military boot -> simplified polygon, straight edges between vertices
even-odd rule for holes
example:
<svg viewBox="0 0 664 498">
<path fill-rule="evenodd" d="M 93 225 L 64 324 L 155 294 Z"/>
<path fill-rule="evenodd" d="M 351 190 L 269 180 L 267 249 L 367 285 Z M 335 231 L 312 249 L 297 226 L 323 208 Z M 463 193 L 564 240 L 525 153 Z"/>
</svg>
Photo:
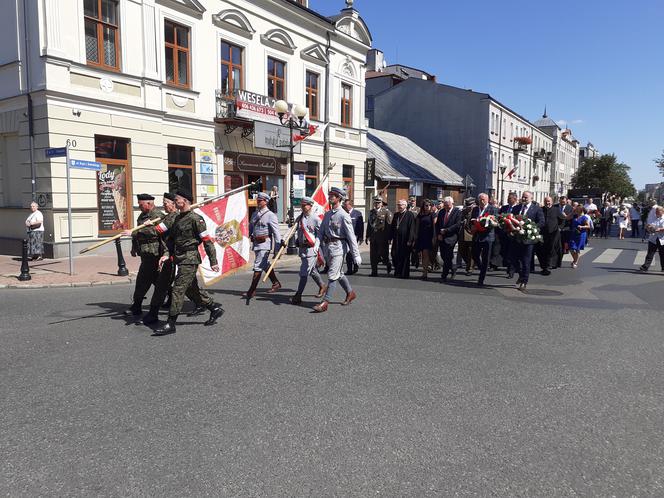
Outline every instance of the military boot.
<svg viewBox="0 0 664 498">
<path fill-rule="evenodd" d="M 188 317 L 192 317 L 201 315 L 202 314 L 208 309 L 205 305 L 201 304 L 195 306 L 194 310 L 193 310 L 187 314 Z"/>
<path fill-rule="evenodd" d="M 211 303 L 208 307 L 210 312 L 210 316 L 208 320 L 203 324 L 206 326 L 210 326 L 215 324 L 218 318 L 219 318 L 224 314 L 224 310 L 220 304 Z"/>
<path fill-rule="evenodd" d="M 260 280 L 260 279 L 262 272 L 257 272 L 255 271 L 253 275 L 251 284 L 249 290 L 242 295 L 243 298 L 250 299 L 254 297 L 256 292 L 256 289 Z"/>
<path fill-rule="evenodd" d="M 290 300 L 291 304 L 296 305 L 300 305 L 302 302 L 302 294 L 298 292 L 292 296 Z"/>
<path fill-rule="evenodd" d="M 161 336 L 176 333 L 176 326 L 177 316 L 171 317 L 170 315 L 166 324 L 160 327 L 154 331 L 153 335 L 157 336 Z"/>
<path fill-rule="evenodd" d="M 319 287 L 319 292 L 314 296 L 321 299 L 325 294 L 327 291 L 328 287 L 327 285 L 323 285 Z"/>
<path fill-rule="evenodd" d="M 148 325 L 158 322 L 158 316 L 159 306 L 150 306 L 150 308 L 149 312 L 144 315 L 143 318 L 143 324 Z"/>
<path fill-rule="evenodd" d="M 142 304 L 138 303 L 134 302 L 130 307 L 123 312 L 123 314 L 127 317 L 134 317 L 138 316 L 142 314 L 141 305 Z"/>
</svg>

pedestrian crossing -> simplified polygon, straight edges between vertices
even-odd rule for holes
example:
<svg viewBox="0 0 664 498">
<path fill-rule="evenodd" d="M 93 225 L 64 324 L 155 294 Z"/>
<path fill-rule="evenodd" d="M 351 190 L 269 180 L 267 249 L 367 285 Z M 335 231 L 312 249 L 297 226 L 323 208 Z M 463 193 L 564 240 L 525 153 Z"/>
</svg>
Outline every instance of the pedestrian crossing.
<svg viewBox="0 0 664 498">
<path fill-rule="evenodd" d="M 581 260 L 586 262 L 590 260 L 592 264 L 610 264 L 640 266 L 644 263 L 647 252 L 646 250 L 641 250 L 635 251 L 631 249 L 621 249 L 611 248 L 595 251 L 595 247 L 590 246 L 585 248 L 581 253 Z M 571 253 L 563 256 L 563 261 L 568 263 L 572 261 Z"/>
</svg>

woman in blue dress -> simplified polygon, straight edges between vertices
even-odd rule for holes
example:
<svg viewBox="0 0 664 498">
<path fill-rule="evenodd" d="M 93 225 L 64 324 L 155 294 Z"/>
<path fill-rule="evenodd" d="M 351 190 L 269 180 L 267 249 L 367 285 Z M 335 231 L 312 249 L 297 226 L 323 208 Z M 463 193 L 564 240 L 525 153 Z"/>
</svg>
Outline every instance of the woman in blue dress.
<svg viewBox="0 0 664 498">
<path fill-rule="evenodd" d="M 434 216 L 431 210 L 432 205 L 430 201 L 425 200 L 422 205 L 418 214 L 415 225 L 416 234 L 415 251 L 421 254 L 423 274 L 421 280 L 427 280 L 428 271 L 432 263 L 431 258 L 436 256 L 432 254 L 434 235 Z"/>
<path fill-rule="evenodd" d="M 574 210 L 572 218 L 570 221 L 570 228 L 569 251 L 572 256 L 572 268 L 576 269 L 578 266 L 578 262 L 580 257 L 580 253 L 585 247 L 588 234 L 591 228 L 589 217 L 585 213 L 584 206 L 578 205 Z"/>
</svg>

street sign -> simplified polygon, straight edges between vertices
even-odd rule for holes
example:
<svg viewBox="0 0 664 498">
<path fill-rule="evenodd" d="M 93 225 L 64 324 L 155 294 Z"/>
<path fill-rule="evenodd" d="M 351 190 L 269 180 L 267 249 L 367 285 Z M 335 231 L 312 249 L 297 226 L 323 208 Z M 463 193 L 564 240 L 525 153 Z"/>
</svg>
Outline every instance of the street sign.
<svg viewBox="0 0 664 498">
<path fill-rule="evenodd" d="M 365 161 L 365 172 L 364 181 L 365 187 L 373 187 L 375 180 L 375 158 L 367 158 Z"/>
<path fill-rule="evenodd" d="M 70 159 L 69 164 L 70 168 L 90 170 L 99 171 L 101 170 L 101 163 L 93 161 L 78 160 L 74 159 Z"/>
<path fill-rule="evenodd" d="M 58 157 L 65 157 L 67 153 L 67 148 L 65 147 L 61 147 L 57 148 L 49 148 L 45 150 L 45 154 L 47 158 Z"/>
</svg>

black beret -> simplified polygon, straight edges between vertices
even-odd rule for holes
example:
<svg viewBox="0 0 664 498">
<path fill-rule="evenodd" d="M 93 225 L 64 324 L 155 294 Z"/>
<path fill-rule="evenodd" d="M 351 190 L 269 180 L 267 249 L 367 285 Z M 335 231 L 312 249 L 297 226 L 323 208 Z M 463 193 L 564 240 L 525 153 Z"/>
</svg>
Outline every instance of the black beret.
<svg viewBox="0 0 664 498">
<path fill-rule="evenodd" d="M 138 194 L 137 197 L 138 201 L 148 201 L 156 199 L 152 196 L 148 194 L 144 193 L 140 194 Z"/>
<path fill-rule="evenodd" d="M 192 194 L 188 191 L 183 189 L 178 189 L 175 193 L 175 195 L 182 197 L 186 199 L 190 202 L 193 202 L 193 198 Z"/>
<path fill-rule="evenodd" d="M 166 192 L 163 195 L 164 198 L 174 202 L 175 200 L 175 195 L 174 193 Z"/>
</svg>

